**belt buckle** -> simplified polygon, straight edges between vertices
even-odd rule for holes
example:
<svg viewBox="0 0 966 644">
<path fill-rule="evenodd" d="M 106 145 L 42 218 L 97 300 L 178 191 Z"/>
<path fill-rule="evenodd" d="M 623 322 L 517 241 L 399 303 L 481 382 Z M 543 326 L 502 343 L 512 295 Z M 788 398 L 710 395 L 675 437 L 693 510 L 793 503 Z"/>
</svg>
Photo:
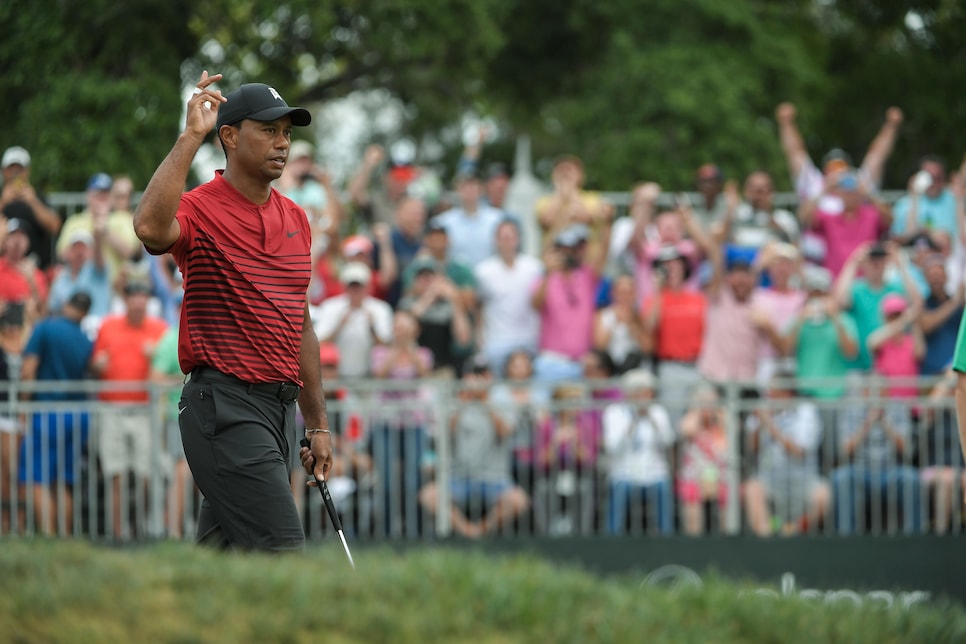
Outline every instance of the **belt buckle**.
<svg viewBox="0 0 966 644">
<path fill-rule="evenodd" d="M 278 395 L 281 400 L 289 402 L 297 400 L 299 391 L 299 387 L 293 383 L 282 383 L 279 387 Z"/>
</svg>

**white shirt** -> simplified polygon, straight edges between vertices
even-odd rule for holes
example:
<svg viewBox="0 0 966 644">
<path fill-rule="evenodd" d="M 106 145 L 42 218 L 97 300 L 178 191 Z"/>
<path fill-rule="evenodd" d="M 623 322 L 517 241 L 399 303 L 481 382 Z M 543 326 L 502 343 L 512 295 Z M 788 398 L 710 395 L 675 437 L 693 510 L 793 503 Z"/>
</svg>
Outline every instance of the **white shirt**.
<svg viewBox="0 0 966 644">
<path fill-rule="evenodd" d="M 641 352 L 641 347 L 628 325 L 617 319 L 616 313 L 613 308 L 608 307 L 600 310 L 600 320 L 603 327 L 611 332 L 607 348 L 607 352 L 616 364 L 622 364 L 632 352 Z"/>
<path fill-rule="evenodd" d="M 774 439 L 769 431 L 763 427 L 756 416 L 749 416 L 746 426 L 747 431 L 758 430 L 760 438 L 758 463 L 759 471 L 788 471 L 792 469 L 803 469 L 812 473 L 818 473 L 818 453 L 822 436 L 822 426 L 818 408 L 812 403 L 803 401 L 791 407 L 774 411 L 772 417 L 774 423 L 784 437 L 806 452 L 805 458 L 789 456 L 783 445 Z"/>
<path fill-rule="evenodd" d="M 668 480 L 670 471 L 666 450 L 674 441 L 675 437 L 667 411 L 661 405 L 651 402 L 646 413 L 627 403 L 612 404 L 605 408 L 602 418 L 604 449 L 608 456 L 609 480 L 646 485 Z"/>
<path fill-rule="evenodd" d="M 508 266 L 501 257 L 494 255 L 479 263 L 474 270 L 477 286 L 478 299 L 482 305 L 482 344 L 485 348 L 519 346 L 537 348 L 540 330 L 540 315 L 531 305 L 531 286 L 544 274 L 541 261 L 526 255 L 517 255 L 512 266 Z"/>
<path fill-rule="evenodd" d="M 388 343 L 392 337 L 393 312 L 390 306 L 384 301 L 371 297 L 366 297 L 363 301 L 361 307 L 351 313 L 348 319 L 334 339 L 340 353 L 339 376 L 349 378 L 365 377 L 369 374 L 370 352 L 375 343 L 369 328 L 368 312 L 371 316 L 376 335 L 382 343 Z M 347 294 L 341 294 L 327 299 L 311 311 L 314 329 L 320 340 L 332 334 L 338 326 L 343 317 L 349 309 L 349 298 Z"/>
<path fill-rule="evenodd" d="M 785 209 L 776 209 L 771 213 L 753 209 L 750 204 L 742 202 L 737 208 L 732 226 L 732 238 L 735 244 L 742 247 L 759 248 L 765 245 L 768 241 L 778 238 L 777 232 L 769 224 L 773 220 L 775 225 L 787 239 L 780 239 L 797 245 L 800 235 L 798 221 L 795 215 Z"/>
</svg>

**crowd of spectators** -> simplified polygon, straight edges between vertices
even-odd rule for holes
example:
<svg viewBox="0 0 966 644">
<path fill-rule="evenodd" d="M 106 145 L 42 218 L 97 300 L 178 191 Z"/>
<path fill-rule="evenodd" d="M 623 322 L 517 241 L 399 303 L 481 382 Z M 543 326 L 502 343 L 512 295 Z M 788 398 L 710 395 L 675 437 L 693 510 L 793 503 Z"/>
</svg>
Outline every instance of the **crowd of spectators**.
<svg viewBox="0 0 966 644">
<path fill-rule="evenodd" d="M 277 189 L 304 207 L 313 231 L 310 308 L 322 346 L 321 362 L 340 399 L 365 398 L 378 410 L 336 425 L 348 490 L 368 482 L 376 487 L 378 521 L 408 529 L 414 521 L 394 512 L 398 498 L 433 515 L 438 497 L 432 454 L 439 431 L 453 432 L 452 527 L 467 537 L 482 536 L 529 515 L 540 532 L 585 531 L 597 519 L 614 534 L 640 522 L 656 533 L 712 530 L 727 503 L 729 471 L 739 472 L 746 525 L 756 534 L 793 534 L 822 525 L 850 533 L 880 497 L 901 508 L 903 530 L 947 529 L 966 478 L 949 415 L 928 405 L 942 394 L 964 308 L 966 166 L 950 173 L 943 160 L 929 155 L 909 171 L 905 194 L 893 203 L 882 198 L 882 177 L 903 118 L 893 107 L 858 164 L 843 149 L 830 150 L 817 164 L 810 158 L 790 103 L 776 109 L 780 144 L 798 200 L 792 210 L 775 204 L 775 178 L 760 169 L 738 178 L 713 161 L 696 168 L 694 189 L 670 195 L 647 178 L 631 188 L 627 211 L 585 187 L 583 161 L 572 154 L 555 160 L 547 192 L 525 212 L 512 212 L 506 198 L 514 176 L 503 162 L 486 163 L 482 140 L 465 149 L 448 191 L 433 190 L 432 172 L 371 145 L 345 187 L 335 185 L 306 141 L 294 141 Z M 0 322 L 5 376 L 30 380 L 175 383 L 181 275 L 169 256 L 146 255 L 134 236 L 131 211 L 136 189 L 128 177 L 97 173 L 86 186 L 86 209 L 64 218 L 30 183 L 30 152 L 13 146 L 3 153 L 0 201 Z M 131 471 L 143 482 L 151 472 L 145 392 L 102 390 L 96 445 L 86 446 L 91 417 L 67 413 L 1 419 L 3 499 L 29 481 L 44 531 L 54 530 L 57 504 L 70 506 L 76 454 L 98 459 L 99 472 L 113 489 L 115 537 L 122 535 L 120 474 Z M 167 531 L 180 536 L 189 479 L 178 443 L 175 405 L 168 405 L 164 421 L 171 482 Z M 427 381 L 466 385 L 453 419 L 432 419 Z M 721 394 L 734 386 L 745 405 L 730 436 Z M 537 256 L 522 251 L 529 218 L 540 232 Z M 833 403 L 849 396 L 862 400 L 839 414 Z M 921 450 L 920 432 L 945 449 Z"/>
</svg>

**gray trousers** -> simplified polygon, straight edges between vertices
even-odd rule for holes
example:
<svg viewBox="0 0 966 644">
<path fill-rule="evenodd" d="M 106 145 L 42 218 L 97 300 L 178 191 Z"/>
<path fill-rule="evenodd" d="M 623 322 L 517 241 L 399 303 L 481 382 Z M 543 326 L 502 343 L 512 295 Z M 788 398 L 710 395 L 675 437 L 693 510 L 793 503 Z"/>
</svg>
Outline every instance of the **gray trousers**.
<svg viewBox="0 0 966 644">
<path fill-rule="evenodd" d="M 194 479 L 203 495 L 197 533 L 199 542 L 217 547 L 274 551 L 298 550 L 304 547 L 304 532 L 290 487 L 289 433 L 295 433 L 295 403 L 299 388 L 293 384 L 249 384 L 214 370 L 206 368 L 194 371 L 184 387 L 179 405 L 179 424 L 186 457 Z"/>
</svg>

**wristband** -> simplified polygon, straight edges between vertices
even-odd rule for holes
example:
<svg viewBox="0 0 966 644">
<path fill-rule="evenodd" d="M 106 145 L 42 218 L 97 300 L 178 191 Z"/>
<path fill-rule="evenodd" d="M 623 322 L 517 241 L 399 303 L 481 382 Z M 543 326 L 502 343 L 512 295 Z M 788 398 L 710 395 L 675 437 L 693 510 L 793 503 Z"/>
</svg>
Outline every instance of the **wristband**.
<svg viewBox="0 0 966 644">
<path fill-rule="evenodd" d="M 331 434 L 331 431 L 328 429 L 309 429 L 307 428 L 304 430 L 306 435 L 311 434 L 322 433 L 326 433 Z"/>
</svg>

